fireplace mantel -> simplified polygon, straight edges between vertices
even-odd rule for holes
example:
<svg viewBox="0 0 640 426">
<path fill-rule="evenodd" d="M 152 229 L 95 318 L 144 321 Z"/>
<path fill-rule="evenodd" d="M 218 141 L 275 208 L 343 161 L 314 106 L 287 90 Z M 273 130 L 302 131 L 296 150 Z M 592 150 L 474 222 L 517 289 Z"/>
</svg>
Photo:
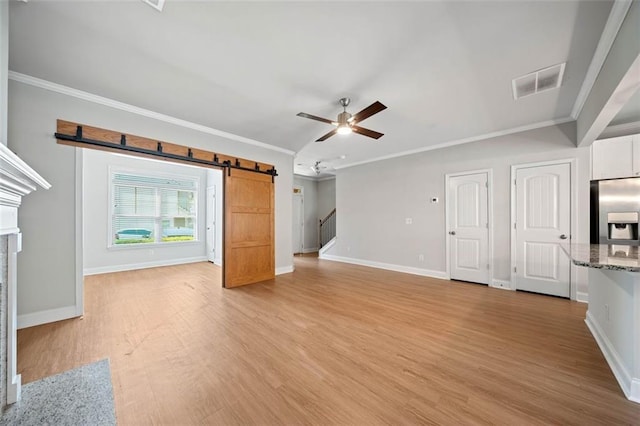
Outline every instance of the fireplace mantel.
<svg viewBox="0 0 640 426">
<path fill-rule="evenodd" d="M 17 255 L 21 250 L 21 234 L 18 225 L 18 212 L 23 197 L 40 187 L 48 190 L 51 186 L 47 181 L 2 143 L 0 143 L 0 236 L 6 239 L 6 256 L 2 256 L 3 260 L 2 270 L 7 272 L 0 282 L 6 284 L 1 293 L 5 301 L 0 306 L 6 306 L 6 317 L 1 311 L 0 320 L 0 330 L 7 335 L 1 337 L 7 343 L 0 345 L 3 352 L 1 358 L 6 361 L 6 368 L 2 365 L 0 386 L 2 387 L 0 406 L 0 412 L 5 405 L 17 402 L 20 398 L 21 379 L 17 372 Z"/>
<path fill-rule="evenodd" d="M 13 234 L 19 232 L 17 221 L 17 211 L 21 203 L 22 197 L 27 195 L 33 191 L 39 186 L 45 189 L 49 189 L 52 186 L 41 176 L 14 153 L 5 146 L 4 144 L 0 143 L 0 235 Z"/>
</svg>

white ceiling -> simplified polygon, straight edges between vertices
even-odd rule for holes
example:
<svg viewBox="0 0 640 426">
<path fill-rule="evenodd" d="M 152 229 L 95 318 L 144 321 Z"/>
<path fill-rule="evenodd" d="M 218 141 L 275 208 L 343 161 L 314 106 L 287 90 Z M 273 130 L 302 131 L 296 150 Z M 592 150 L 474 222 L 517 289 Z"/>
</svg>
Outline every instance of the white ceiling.
<svg viewBox="0 0 640 426">
<path fill-rule="evenodd" d="M 296 162 L 306 165 L 299 172 L 314 175 L 308 166 L 321 159 L 347 158 L 329 162 L 336 167 L 524 127 L 568 119 L 611 8 L 612 1 L 490 1 L 332 2 L 325 1 L 283 2 L 194 2 L 167 0 L 162 14 L 139 1 L 98 1 L 84 2 L 31 0 L 27 3 L 12 2 L 10 9 L 10 69 L 19 72 L 297 152 Z M 300 111 L 332 119 L 342 110 L 336 101 L 345 95 L 353 99 L 349 111 L 354 113 L 378 100 L 389 107 L 360 125 L 386 134 L 377 141 L 359 135 L 335 136 L 320 144 L 313 141 L 330 130 L 331 126 L 295 116 Z M 511 79 L 561 62 L 567 62 L 562 88 L 514 101 L 511 92 Z"/>
</svg>

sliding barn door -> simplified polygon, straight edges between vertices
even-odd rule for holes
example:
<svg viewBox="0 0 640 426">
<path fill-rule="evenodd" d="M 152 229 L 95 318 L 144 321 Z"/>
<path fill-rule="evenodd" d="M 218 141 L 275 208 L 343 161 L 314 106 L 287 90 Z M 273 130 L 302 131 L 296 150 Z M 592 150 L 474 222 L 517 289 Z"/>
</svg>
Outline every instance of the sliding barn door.
<svg viewBox="0 0 640 426">
<path fill-rule="evenodd" d="M 274 227 L 274 184 L 270 175 L 235 169 L 231 169 L 229 174 L 225 173 L 225 196 L 223 283 L 224 287 L 229 288 L 250 284 L 274 278 L 275 274 Z"/>
</svg>

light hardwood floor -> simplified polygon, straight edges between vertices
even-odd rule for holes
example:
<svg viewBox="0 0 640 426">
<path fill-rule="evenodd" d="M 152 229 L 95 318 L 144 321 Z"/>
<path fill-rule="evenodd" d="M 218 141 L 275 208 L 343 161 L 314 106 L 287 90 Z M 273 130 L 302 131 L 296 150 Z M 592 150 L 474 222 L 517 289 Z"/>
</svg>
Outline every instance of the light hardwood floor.
<svg viewBox="0 0 640 426">
<path fill-rule="evenodd" d="M 640 405 L 626 400 L 584 323 L 586 305 L 557 298 L 492 289 L 485 286 L 445 281 L 326 261 L 307 256 L 295 258 L 296 271 L 266 283 L 226 290 L 221 288 L 218 267 L 203 263 L 91 276 L 85 279 L 85 317 L 21 330 L 18 335 L 18 368 L 25 383 L 104 358 L 110 359 L 117 417 L 119 425 L 156 424 L 510 424 L 640 424 Z"/>
</svg>

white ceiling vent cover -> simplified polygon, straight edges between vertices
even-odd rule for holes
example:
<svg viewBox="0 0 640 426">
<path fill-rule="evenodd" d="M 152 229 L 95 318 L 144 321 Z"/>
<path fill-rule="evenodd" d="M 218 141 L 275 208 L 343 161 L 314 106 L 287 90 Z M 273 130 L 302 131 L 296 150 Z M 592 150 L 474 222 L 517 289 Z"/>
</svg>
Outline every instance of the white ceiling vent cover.
<svg viewBox="0 0 640 426">
<path fill-rule="evenodd" d="M 516 100 L 524 97 L 560 87 L 562 82 L 563 75 L 566 63 L 562 63 L 530 73 L 512 80 L 513 97 Z"/>
<path fill-rule="evenodd" d="M 161 12 L 163 9 L 163 5 L 164 7 L 165 0 L 141 0 L 145 3 L 149 5 L 155 9 Z"/>
</svg>

